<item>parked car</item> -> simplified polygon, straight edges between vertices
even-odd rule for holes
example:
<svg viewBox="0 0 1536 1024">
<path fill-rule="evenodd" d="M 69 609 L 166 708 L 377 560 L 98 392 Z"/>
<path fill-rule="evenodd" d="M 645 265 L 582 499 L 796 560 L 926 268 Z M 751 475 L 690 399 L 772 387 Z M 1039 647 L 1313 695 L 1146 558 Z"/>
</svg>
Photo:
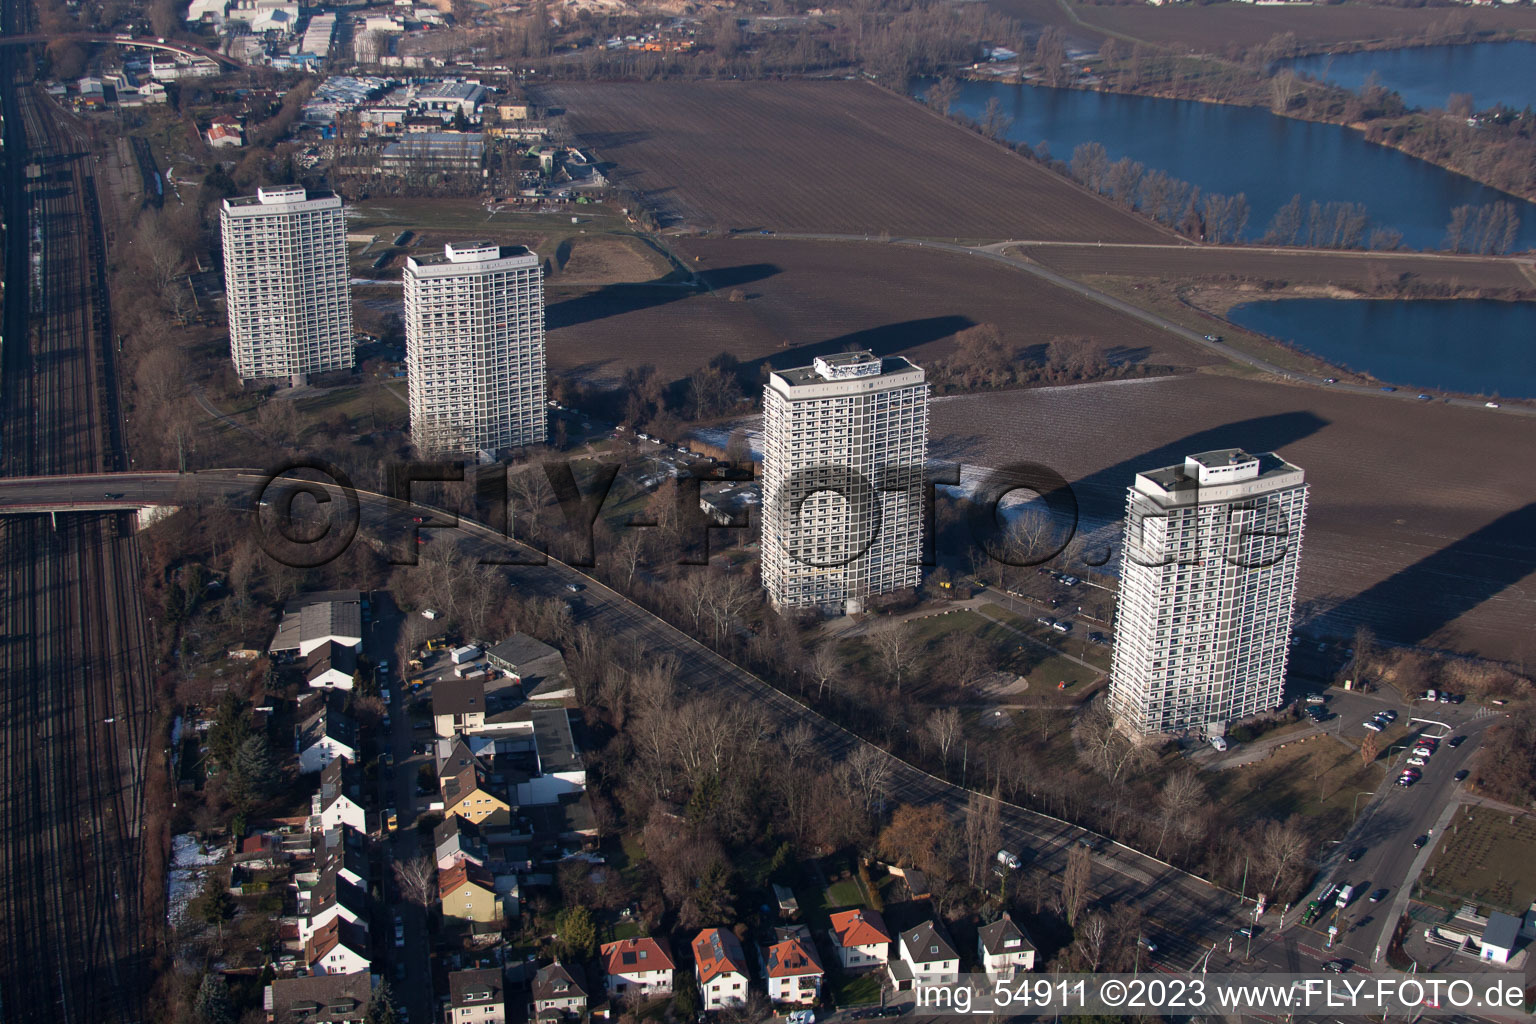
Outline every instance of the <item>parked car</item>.
<svg viewBox="0 0 1536 1024">
<path fill-rule="evenodd" d="M 1430 757 L 1434 752 L 1433 748 L 1420 745 L 1416 747 L 1412 750 L 1412 754 L 1417 757 L 1426 758 Z"/>
<path fill-rule="evenodd" d="M 1328 698 L 1324 694 L 1314 693 L 1306 696 L 1305 703 L 1312 705 L 1321 705 L 1326 703 Z"/>
<path fill-rule="evenodd" d="M 1242 926 L 1235 930 L 1236 936 L 1244 938 L 1252 938 L 1256 933 L 1256 928 L 1252 926 Z"/>
<path fill-rule="evenodd" d="M 1421 394 L 1416 395 L 1416 399 L 1420 401 L 1430 401 L 1432 400 L 1430 395 L 1423 393 L 1419 393 Z"/>
<path fill-rule="evenodd" d="M 1498 409 L 1501 407 L 1499 402 L 1487 401 L 1489 402 L 1485 402 L 1485 407 L 1492 409 Z"/>
<path fill-rule="evenodd" d="M 1374 903 L 1378 903 L 1386 897 L 1389 891 L 1389 888 L 1381 888 L 1372 892 L 1369 898 L 1369 902 Z"/>
<path fill-rule="evenodd" d="M 1396 711 L 1392 709 L 1386 709 L 1379 713 L 1377 717 L 1389 722 L 1393 722 L 1397 719 L 1398 715 Z"/>
<path fill-rule="evenodd" d="M 1048 628 L 1055 625 L 1055 620 L 1052 618 L 1041 616 L 1036 619 L 1037 624 L 1044 626 Z"/>
<path fill-rule="evenodd" d="M 1331 960 L 1321 965 L 1321 969 L 1326 972 L 1333 973 L 1343 973 L 1346 969 L 1344 964 L 1338 960 Z"/>
<path fill-rule="evenodd" d="M 1052 624 L 1051 629 L 1057 632 L 1065 634 L 1070 632 L 1072 628 L 1072 624 L 1068 622 L 1057 621 Z"/>
<path fill-rule="evenodd" d="M 1373 718 L 1364 722 L 1363 724 L 1365 728 L 1379 733 L 1384 731 L 1385 727 L 1377 720 Z"/>
<path fill-rule="evenodd" d="M 1323 383 L 1331 385 L 1337 383 L 1339 379 L 1332 377 L 1324 378 Z"/>
<path fill-rule="evenodd" d="M 996 860 L 1002 865 L 1010 869 L 1015 870 L 1019 869 L 1022 865 L 1021 858 L 1016 854 L 1008 850 L 1000 850 L 996 855 Z"/>
<path fill-rule="evenodd" d="M 1422 767 L 1427 766 L 1428 761 L 1421 757 L 1410 757 L 1406 762 L 1407 764 Z"/>
<path fill-rule="evenodd" d="M 1446 692 L 1442 692 L 1437 696 L 1438 703 L 1444 704 L 1448 704 L 1452 703 L 1452 695 Z"/>
<path fill-rule="evenodd" d="M 1415 850 L 1420 850 L 1428 843 L 1429 839 L 1428 835 L 1421 835 L 1413 841 L 1412 845 Z"/>
<path fill-rule="evenodd" d="M 1469 777 L 1469 771 L 1464 769 L 1456 772 L 1453 776 L 1453 780 L 1458 782 L 1463 781 Z"/>
<path fill-rule="evenodd" d="M 398 948 L 404 946 L 405 942 L 403 920 L 397 912 L 394 916 L 394 945 Z"/>
</svg>

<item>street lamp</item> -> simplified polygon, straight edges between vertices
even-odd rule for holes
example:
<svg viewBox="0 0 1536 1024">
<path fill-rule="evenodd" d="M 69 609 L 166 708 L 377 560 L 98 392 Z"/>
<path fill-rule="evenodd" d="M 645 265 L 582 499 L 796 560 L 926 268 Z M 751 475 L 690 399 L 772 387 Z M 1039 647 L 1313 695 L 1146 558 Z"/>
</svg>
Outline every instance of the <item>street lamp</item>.
<svg viewBox="0 0 1536 1024">
<path fill-rule="evenodd" d="M 1361 795 L 1374 795 L 1374 791 L 1360 791 L 1355 796 L 1352 807 L 1352 822 L 1357 821 L 1358 807 L 1358 797 Z"/>
</svg>

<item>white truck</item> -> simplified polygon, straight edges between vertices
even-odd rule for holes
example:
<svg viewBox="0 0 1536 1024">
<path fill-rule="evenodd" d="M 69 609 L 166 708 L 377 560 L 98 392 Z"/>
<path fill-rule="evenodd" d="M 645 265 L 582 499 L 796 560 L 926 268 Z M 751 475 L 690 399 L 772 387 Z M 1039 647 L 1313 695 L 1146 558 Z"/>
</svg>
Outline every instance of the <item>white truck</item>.
<svg viewBox="0 0 1536 1024">
<path fill-rule="evenodd" d="M 1339 909 L 1343 909 L 1347 908 L 1352 899 L 1355 891 L 1355 886 L 1348 884 L 1344 884 L 1338 894 L 1336 901 L 1336 905 Z"/>
<path fill-rule="evenodd" d="M 999 864 L 1011 870 L 1017 870 L 1022 866 L 1022 861 L 1018 854 L 1006 849 L 997 851 L 996 859 Z"/>
<path fill-rule="evenodd" d="M 479 656 L 481 652 L 478 647 L 470 646 L 463 646 L 453 650 L 450 655 L 452 664 L 460 665 L 473 660 Z"/>
</svg>

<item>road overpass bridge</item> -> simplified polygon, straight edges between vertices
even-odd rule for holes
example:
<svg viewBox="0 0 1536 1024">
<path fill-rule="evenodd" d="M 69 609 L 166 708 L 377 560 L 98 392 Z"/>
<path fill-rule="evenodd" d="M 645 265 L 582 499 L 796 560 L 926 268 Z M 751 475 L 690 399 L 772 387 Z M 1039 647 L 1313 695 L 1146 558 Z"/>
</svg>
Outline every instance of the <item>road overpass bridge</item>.
<svg viewBox="0 0 1536 1024">
<path fill-rule="evenodd" d="M 60 36 L 40 34 L 13 35 L 0 37 L 0 46 L 46 44 L 60 39 L 74 42 L 144 48 L 161 50 L 190 58 L 203 58 L 214 61 L 227 69 L 244 68 L 244 63 L 218 51 L 195 44 L 163 39 L 159 37 L 125 37 L 105 34 L 87 33 L 74 33 Z"/>
</svg>

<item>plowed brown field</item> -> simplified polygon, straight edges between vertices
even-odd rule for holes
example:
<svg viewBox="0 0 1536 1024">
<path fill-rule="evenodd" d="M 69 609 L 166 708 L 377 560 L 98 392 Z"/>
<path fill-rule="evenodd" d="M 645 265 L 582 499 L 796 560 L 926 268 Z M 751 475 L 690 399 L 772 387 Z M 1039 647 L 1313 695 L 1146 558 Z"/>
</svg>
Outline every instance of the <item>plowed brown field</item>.
<svg viewBox="0 0 1536 1024">
<path fill-rule="evenodd" d="M 1125 489 L 1138 471 L 1180 462 L 1185 454 L 1231 446 L 1278 451 L 1306 471 L 1311 489 L 1301 566 L 1299 619 L 1345 636 L 1363 622 L 1391 641 L 1431 643 L 1531 664 L 1536 647 L 1536 475 L 1519 471 L 1536 447 L 1536 417 L 1201 374 L 1169 379 L 945 398 L 932 406 L 933 455 L 991 467 L 1024 460 L 1049 464 L 1073 484 L 1086 518 L 1103 522 L 1122 518 Z"/>
<path fill-rule="evenodd" d="M 718 230 L 767 230 L 986 239 L 1169 241 L 1173 236 L 1038 166 L 910 102 L 863 82 L 786 81 L 782 82 L 688 82 L 559 84 L 543 89 L 543 101 L 564 108 L 575 129 L 615 180 L 638 189 L 666 223 Z"/>
<path fill-rule="evenodd" d="M 1475 31 L 1536 30 L 1536 11 L 1529 7 L 1405 7 L 1351 3 L 1333 5 L 1297 4 L 1263 6 L 1241 3 L 1154 6 L 1139 4 L 1120 6 L 1072 3 L 1066 5 L 1079 19 L 1038 0 L 989 0 L 990 7 L 1030 24 L 1059 24 L 1076 36 L 1094 36 L 1108 32 L 1127 39 L 1221 53 L 1231 44 L 1242 46 L 1261 44 L 1281 33 L 1294 32 L 1300 45 L 1319 48 L 1342 43 L 1367 42 L 1419 35 L 1431 26 L 1444 24 L 1449 16 L 1469 22 Z"/>
<path fill-rule="evenodd" d="M 976 324 L 992 323 L 1009 344 L 1045 347 L 1054 337 L 1091 338 L 1114 360 L 1190 366 L 1215 362 L 1212 354 L 1023 272 L 963 256 L 902 246 L 754 238 L 678 239 L 674 250 L 709 282 L 714 292 L 697 295 L 666 288 L 616 288 L 585 296 L 551 295 L 549 359 L 556 372 L 575 371 L 590 383 L 616 383 L 626 367 L 651 363 L 668 379 L 681 379 L 720 351 L 728 351 L 743 361 L 762 359 L 777 367 L 807 364 L 815 354 L 842 351 L 848 344 L 908 356 L 921 365 L 950 351 L 956 333 Z M 742 301 L 729 300 L 739 290 Z"/>
</svg>

